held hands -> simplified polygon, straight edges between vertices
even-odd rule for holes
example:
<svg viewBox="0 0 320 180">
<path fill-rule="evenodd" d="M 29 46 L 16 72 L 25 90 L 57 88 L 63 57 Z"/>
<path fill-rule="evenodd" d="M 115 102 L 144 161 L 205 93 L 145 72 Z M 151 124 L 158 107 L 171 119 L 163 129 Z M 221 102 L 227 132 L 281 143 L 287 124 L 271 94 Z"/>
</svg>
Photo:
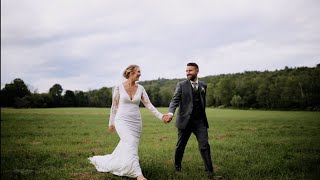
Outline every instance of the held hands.
<svg viewBox="0 0 320 180">
<path fill-rule="evenodd" d="M 167 124 L 168 123 L 172 120 L 172 116 L 168 114 L 165 114 L 165 116 L 164 114 L 162 118 L 163 122 Z"/>
</svg>

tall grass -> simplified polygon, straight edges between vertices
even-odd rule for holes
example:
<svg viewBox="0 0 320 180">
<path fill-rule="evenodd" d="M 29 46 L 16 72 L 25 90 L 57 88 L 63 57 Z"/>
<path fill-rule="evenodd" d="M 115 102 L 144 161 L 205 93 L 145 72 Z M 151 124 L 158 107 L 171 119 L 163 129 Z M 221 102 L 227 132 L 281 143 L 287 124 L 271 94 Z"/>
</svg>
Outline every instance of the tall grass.
<svg viewBox="0 0 320 180">
<path fill-rule="evenodd" d="M 88 156 L 107 154 L 111 153 L 118 143 L 119 139 L 115 132 L 111 134 L 107 132 L 109 109 L 105 108 L 66 108 L 44 109 L 9 109 L 3 108 L 1 112 L 1 179 L 130 179 L 112 175 L 108 173 L 98 173 L 93 166 L 87 160 Z M 221 176 L 225 179 L 319 179 L 320 175 L 320 112 L 312 112 L 260 111 L 213 109 L 208 108 L 207 112 L 209 123 L 209 138 L 212 157 L 217 175 Z M 183 159 L 183 172 L 179 174 L 174 173 L 174 151 L 177 138 L 177 131 L 174 125 L 174 121 L 169 124 L 164 124 L 153 116 L 148 110 L 142 108 L 143 130 L 139 148 L 140 164 L 145 175 L 149 179 L 206 179 L 202 160 L 197 146 L 197 142 L 194 136 L 190 137 Z M 166 113 L 168 108 L 159 108 L 161 112 Z"/>
</svg>

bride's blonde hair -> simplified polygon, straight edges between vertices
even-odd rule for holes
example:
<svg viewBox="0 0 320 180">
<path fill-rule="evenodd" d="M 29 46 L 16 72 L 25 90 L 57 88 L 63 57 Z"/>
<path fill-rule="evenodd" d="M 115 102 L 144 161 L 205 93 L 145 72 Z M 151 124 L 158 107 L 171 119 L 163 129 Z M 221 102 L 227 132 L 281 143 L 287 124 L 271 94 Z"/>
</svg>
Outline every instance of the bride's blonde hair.
<svg viewBox="0 0 320 180">
<path fill-rule="evenodd" d="M 135 69 L 139 67 L 140 66 L 136 65 L 132 64 L 134 65 L 130 65 L 124 70 L 123 75 L 124 78 L 128 79 L 131 73 L 135 71 Z"/>
</svg>

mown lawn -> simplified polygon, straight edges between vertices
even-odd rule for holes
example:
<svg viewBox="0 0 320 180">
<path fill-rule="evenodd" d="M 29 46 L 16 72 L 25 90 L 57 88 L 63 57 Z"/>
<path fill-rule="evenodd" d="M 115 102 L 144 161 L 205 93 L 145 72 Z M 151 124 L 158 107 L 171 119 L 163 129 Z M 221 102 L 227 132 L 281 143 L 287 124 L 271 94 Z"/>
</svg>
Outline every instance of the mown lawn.
<svg viewBox="0 0 320 180">
<path fill-rule="evenodd" d="M 111 134 L 107 132 L 108 118 L 110 109 L 104 108 L 65 108 L 43 109 L 17 109 L 1 108 L 1 179 L 130 179 L 120 177 L 107 173 L 98 173 L 87 159 L 89 156 L 107 154 L 111 153 L 118 143 L 119 139 L 116 133 Z M 217 175 L 221 176 L 225 179 L 320 179 L 320 112 L 280 111 L 237 110 L 219 109 L 212 109 L 208 108 L 207 113 L 209 121 L 209 138 L 212 156 Z M 164 124 L 153 116 L 148 110 L 142 107 L 143 125 L 143 131 L 139 148 L 140 164 L 145 175 L 149 180 L 160 179 L 207 179 L 203 170 L 203 163 L 197 145 L 197 141 L 193 135 L 189 141 L 183 160 L 183 172 L 179 174 L 174 174 L 174 150 L 178 132 L 174 126 L 174 121 L 169 124 Z M 166 113 L 168 108 L 158 108 L 161 112 Z"/>
</svg>

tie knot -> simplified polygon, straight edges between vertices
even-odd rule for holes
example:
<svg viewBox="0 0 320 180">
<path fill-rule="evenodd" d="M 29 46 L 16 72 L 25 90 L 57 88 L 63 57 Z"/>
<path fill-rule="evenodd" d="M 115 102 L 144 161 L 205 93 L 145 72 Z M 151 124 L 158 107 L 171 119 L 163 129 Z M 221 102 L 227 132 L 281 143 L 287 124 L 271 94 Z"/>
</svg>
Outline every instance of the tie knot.
<svg viewBox="0 0 320 180">
<path fill-rule="evenodd" d="M 192 82 L 193 88 L 195 90 L 197 90 L 197 85 L 196 87 L 197 83 L 196 82 Z"/>
</svg>

